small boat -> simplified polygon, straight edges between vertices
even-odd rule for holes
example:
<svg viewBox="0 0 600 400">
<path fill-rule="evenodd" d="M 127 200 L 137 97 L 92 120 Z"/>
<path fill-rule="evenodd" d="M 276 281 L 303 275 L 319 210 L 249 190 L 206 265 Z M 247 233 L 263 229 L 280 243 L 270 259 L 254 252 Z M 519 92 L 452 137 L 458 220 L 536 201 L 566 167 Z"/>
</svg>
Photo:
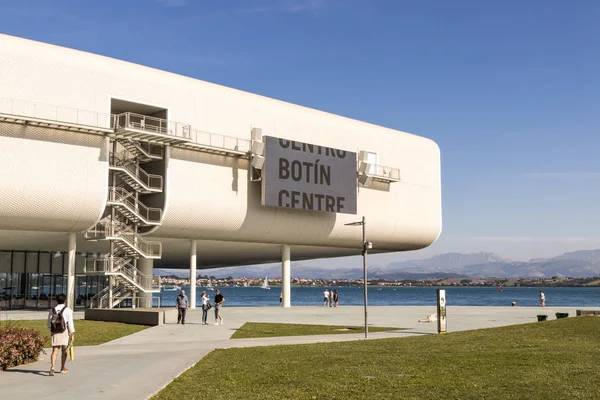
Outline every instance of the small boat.
<svg viewBox="0 0 600 400">
<path fill-rule="evenodd" d="M 503 292 L 503 288 L 501 284 L 499 287 L 499 291 L 502 292 Z"/>
<path fill-rule="evenodd" d="M 269 277 L 265 277 L 265 279 L 261 288 L 263 289 L 270 290 L 271 288 L 269 287 L 268 278 Z"/>
<path fill-rule="evenodd" d="M 207 287 L 206 285 L 206 289 L 210 291 L 214 291 L 215 290 L 212 284 L 212 279 L 209 278 L 209 281 Z"/>
<path fill-rule="evenodd" d="M 162 289 L 164 291 L 176 291 L 180 290 L 180 288 L 176 286 L 163 286 Z"/>
</svg>

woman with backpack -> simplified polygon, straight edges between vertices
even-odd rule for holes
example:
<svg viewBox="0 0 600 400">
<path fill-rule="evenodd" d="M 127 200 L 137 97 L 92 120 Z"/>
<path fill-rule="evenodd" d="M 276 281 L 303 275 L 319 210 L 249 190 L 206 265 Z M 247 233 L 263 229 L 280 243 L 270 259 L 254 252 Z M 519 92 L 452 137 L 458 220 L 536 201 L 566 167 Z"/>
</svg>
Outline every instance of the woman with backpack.
<svg viewBox="0 0 600 400">
<path fill-rule="evenodd" d="M 51 334 L 51 343 L 52 347 L 50 376 L 54 376 L 55 372 L 55 364 L 59 349 L 62 351 L 61 358 L 61 368 L 60 373 L 67 373 L 68 369 L 66 368 L 67 352 L 70 337 L 72 344 L 74 341 L 74 336 L 75 330 L 73 320 L 73 311 L 65 305 L 66 296 L 63 294 L 56 295 L 57 306 L 51 309 L 49 313 L 47 324 Z"/>
</svg>

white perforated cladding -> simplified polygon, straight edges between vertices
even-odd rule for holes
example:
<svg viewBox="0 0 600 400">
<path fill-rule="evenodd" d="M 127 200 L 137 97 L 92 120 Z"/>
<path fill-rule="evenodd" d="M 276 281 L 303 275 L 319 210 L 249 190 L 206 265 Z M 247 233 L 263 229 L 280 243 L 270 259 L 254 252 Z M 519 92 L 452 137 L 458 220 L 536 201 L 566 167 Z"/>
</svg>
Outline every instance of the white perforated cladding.
<svg viewBox="0 0 600 400">
<path fill-rule="evenodd" d="M 353 247 L 360 247 L 359 228 L 345 227 L 344 223 L 367 217 L 371 239 L 379 249 L 404 250 L 424 247 L 436 239 L 441 229 L 441 189 L 439 149 L 432 141 L 405 133 L 181 76 L 117 60 L 4 35 L 0 35 L 0 96 L 106 113 L 110 111 L 110 97 L 167 107 L 171 119 L 191 124 L 196 129 L 249 139 L 251 128 L 258 127 L 267 135 L 353 151 L 368 149 L 378 152 L 381 164 L 401 169 L 402 182 L 358 190 L 358 215 L 336 215 L 260 207 L 259 186 L 249 188 L 247 177 L 247 161 L 225 160 L 219 156 L 207 156 L 185 150 L 174 149 L 166 179 L 168 193 L 163 225 L 150 234 L 156 237 L 192 238 L 254 242 Z M 71 230 L 84 229 L 93 222 L 104 198 L 98 194 L 106 181 L 95 168 L 97 157 L 87 150 L 71 155 L 76 165 L 88 165 L 89 174 L 84 178 L 80 169 L 61 172 L 66 163 L 53 153 L 74 151 L 71 147 L 52 144 L 46 149 L 31 144 L 31 149 L 45 157 L 56 167 L 34 178 L 36 185 L 25 197 L 24 210 L 17 206 L 19 199 L 4 200 L 5 214 L 0 229 Z M 12 175 L 10 187 L 29 175 L 10 165 Z M 78 194 L 71 197 L 53 193 L 59 189 Z M 33 159 L 30 164 L 38 168 L 43 164 Z M 41 199 L 43 204 L 34 204 L 33 197 Z M 88 208 L 82 211 L 80 201 L 84 201 Z M 36 186 L 42 180 L 45 186 Z"/>
<path fill-rule="evenodd" d="M 105 149 L 105 138 L 100 136 L 8 123 L 0 123 L 0 229 L 18 230 L 65 231 L 77 232 L 91 227 L 98 219 L 105 206 L 107 189 L 108 167 Z"/>
</svg>

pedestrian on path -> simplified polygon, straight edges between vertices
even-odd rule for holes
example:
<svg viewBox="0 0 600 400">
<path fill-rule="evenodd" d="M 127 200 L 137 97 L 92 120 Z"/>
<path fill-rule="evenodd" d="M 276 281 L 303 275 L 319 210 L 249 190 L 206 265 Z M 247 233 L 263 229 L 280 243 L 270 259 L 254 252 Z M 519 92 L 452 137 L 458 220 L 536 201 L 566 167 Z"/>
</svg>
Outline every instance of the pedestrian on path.
<svg viewBox="0 0 600 400">
<path fill-rule="evenodd" d="M 47 321 L 47 325 L 50 330 L 51 336 L 51 343 L 52 347 L 50 376 L 55 376 L 55 364 L 59 349 L 61 350 L 61 368 L 60 373 L 66 373 L 69 371 L 66 367 L 67 353 L 70 337 L 71 345 L 74 341 L 74 336 L 75 330 L 73 320 L 73 312 L 65 303 L 66 297 L 63 293 L 56 296 L 57 305 L 50 310 Z"/>
<path fill-rule="evenodd" d="M 540 303 L 540 307 L 545 307 L 545 303 L 546 299 L 545 295 L 541 290 L 539 295 Z"/>
<path fill-rule="evenodd" d="M 279 304 L 282 305 L 283 298 L 283 294 L 282 292 L 280 293 Z"/>
<path fill-rule="evenodd" d="M 334 290 L 331 290 L 329 293 L 329 307 L 332 307 L 333 303 L 333 298 Z"/>
<path fill-rule="evenodd" d="M 337 290 L 334 290 L 333 295 L 334 307 L 338 307 L 339 303 L 339 296 Z"/>
<path fill-rule="evenodd" d="M 206 293 L 206 291 L 201 292 L 202 306 L 202 324 L 204 325 L 208 325 L 207 320 L 208 311 L 210 308 L 210 300 Z"/>
<path fill-rule="evenodd" d="M 222 305 L 222 304 L 225 300 L 225 299 L 218 289 L 215 292 L 214 304 L 215 312 L 215 324 L 213 325 L 218 325 L 223 323 L 224 319 L 221 317 L 220 312 Z"/>
<path fill-rule="evenodd" d="M 324 298 L 323 301 L 323 305 L 326 307 L 329 300 L 329 292 L 327 288 L 326 288 L 323 294 Z"/>
<path fill-rule="evenodd" d="M 189 306 L 189 302 L 184 290 L 182 289 L 179 295 L 177 296 L 176 301 L 176 307 L 178 311 L 178 315 L 177 324 L 181 323 L 183 325 L 185 324 L 185 320 L 187 309 Z"/>
</svg>

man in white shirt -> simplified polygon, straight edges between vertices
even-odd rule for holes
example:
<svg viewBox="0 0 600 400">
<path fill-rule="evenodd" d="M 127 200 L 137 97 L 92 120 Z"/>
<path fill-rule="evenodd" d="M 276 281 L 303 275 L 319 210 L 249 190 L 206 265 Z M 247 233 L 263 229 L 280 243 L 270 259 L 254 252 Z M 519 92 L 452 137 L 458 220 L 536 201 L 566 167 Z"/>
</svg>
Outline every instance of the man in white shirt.
<svg viewBox="0 0 600 400">
<path fill-rule="evenodd" d="M 323 292 L 324 300 L 323 299 L 325 308 L 328 305 L 330 294 L 328 290 L 329 289 L 325 289 L 324 294 Z"/>
<path fill-rule="evenodd" d="M 50 310 L 47 322 L 47 325 L 51 332 L 51 341 L 52 347 L 50 376 L 54 376 L 55 372 L 55 363 L 59 349 L 62 349 L 61 362 L 61 373 L 66 373 L 69 371 L 65 366 L 67 358 L 67 351 L 69 344 L 69 338 L 73 344 L 75 330 L 73 320 L 73 311 L 65 305 L 66 296 L 63 293 L 56 296 L 57 306 Z"/>
</svg>

